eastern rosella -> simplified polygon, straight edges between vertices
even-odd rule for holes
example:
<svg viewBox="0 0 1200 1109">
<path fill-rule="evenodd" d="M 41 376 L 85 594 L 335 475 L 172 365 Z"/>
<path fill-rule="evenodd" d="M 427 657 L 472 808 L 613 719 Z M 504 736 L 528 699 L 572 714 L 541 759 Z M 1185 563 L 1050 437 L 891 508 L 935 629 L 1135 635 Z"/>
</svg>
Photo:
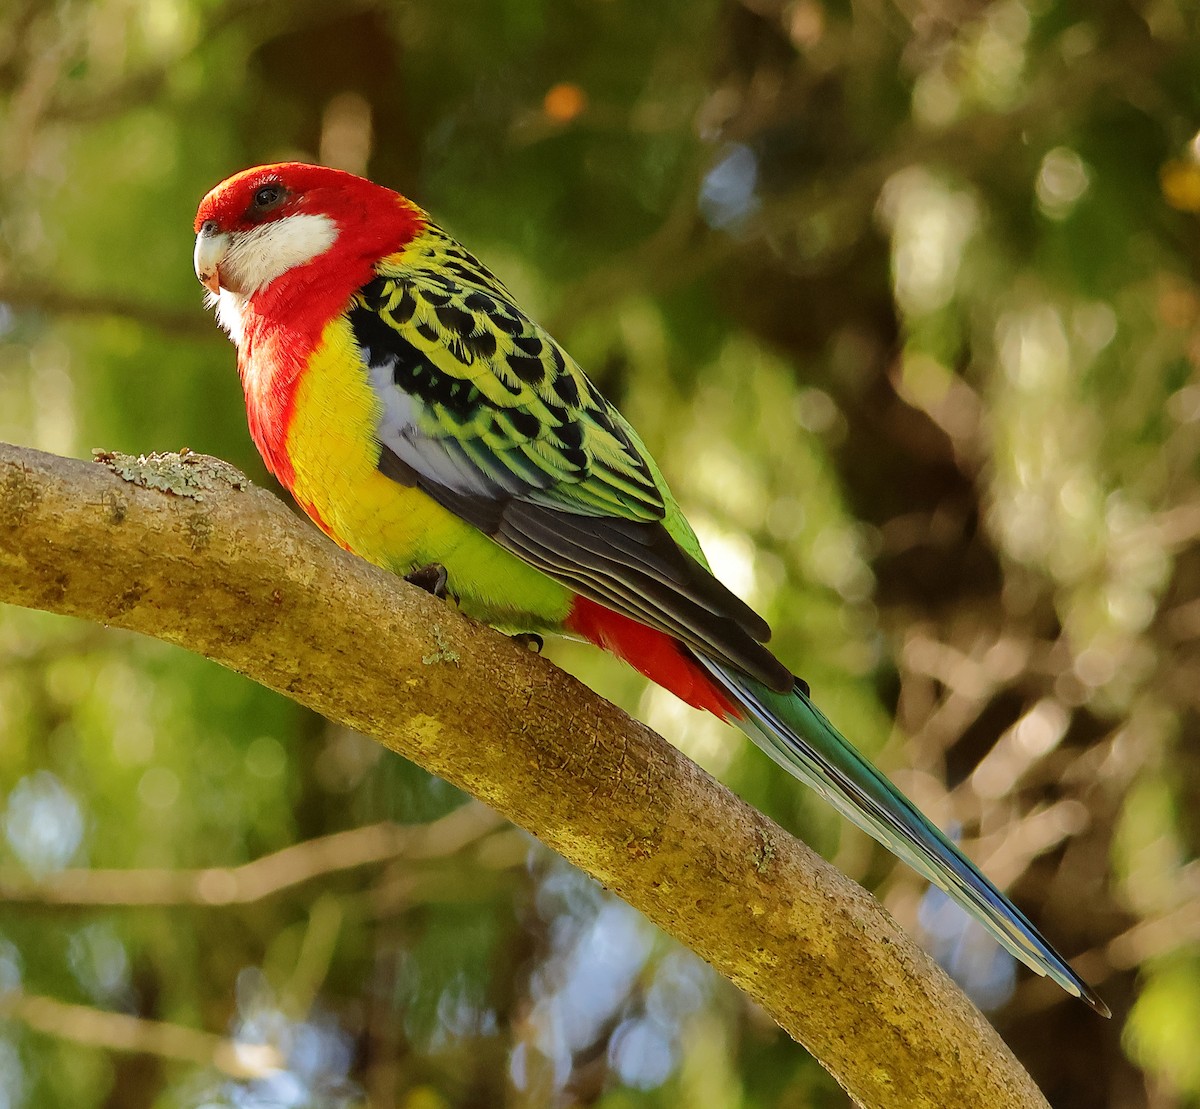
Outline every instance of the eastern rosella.
<svg viewBox="0 0 1200 1109">
<path fill-rule="evenodd" d="M 1012 954 L 1107 1016 L 1105 1004 L 983 874 L 832 726 L 810 699 L 808 688 L 767 649 L 768 624 L 713 576 L 691 528 L 639 436 L 556 341 L 520 309 L 502 282 L 403 195 L 350 174 L 311 165 L 288 163 L 253 168 L 229 178 L 203 198 L 196 217 L 195 269 L 237 351 L 251 434 L 267 465 L 318 526 L 344 547 L 400 575 L 437 566 L 466 614 L 507 628 L 574 635 L 606 648 L 684 700 L 738 726 L 774 760 L 964 906 Z"/>
</svg>

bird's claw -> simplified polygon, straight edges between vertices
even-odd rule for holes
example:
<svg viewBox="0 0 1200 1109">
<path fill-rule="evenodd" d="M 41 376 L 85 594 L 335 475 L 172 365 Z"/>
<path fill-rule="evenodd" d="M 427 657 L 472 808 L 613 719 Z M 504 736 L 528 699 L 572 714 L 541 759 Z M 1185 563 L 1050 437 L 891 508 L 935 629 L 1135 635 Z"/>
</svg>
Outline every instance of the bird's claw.
<svg viewBox="0 0 1200 1109">
<path fill-rule="evenodd" d="M 540 654 L 544 645 L 544 641 L 542 636 L 536 633 L 530 632 L 516 634 L 510 637 L 512 641 L 536 653 Z"/>
<path fill-rule="evenodd" d="M 404 580 L 424 590 L 440 600 L 447 600 L 448 575 L 445 567 L 437 563 L 432 563 L 413 570 L 404 576 Z"/>
</svg>

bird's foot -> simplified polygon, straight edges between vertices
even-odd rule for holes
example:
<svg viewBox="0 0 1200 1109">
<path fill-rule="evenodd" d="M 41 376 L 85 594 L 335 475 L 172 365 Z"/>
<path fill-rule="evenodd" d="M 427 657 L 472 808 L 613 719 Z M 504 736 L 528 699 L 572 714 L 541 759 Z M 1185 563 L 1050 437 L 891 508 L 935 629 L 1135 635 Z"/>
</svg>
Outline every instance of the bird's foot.
<svg viewBox="0 0 1200 1109">
<path fill-rule="evenodd" d="M 447 593 L 448 575 L 445 567 L 437 563 L 432 563 L 416 569 L 403 576 L 404 580 L 424 590 L 440 600 L 447 600 Z"/>
<path fill-rule="evenodd" d="M 515 634 L 511 636 L 512 641 L 536 653 L 540 654 L 544 645 L 543 637 L 536 633 L 527 632 Z"/>
</svg>

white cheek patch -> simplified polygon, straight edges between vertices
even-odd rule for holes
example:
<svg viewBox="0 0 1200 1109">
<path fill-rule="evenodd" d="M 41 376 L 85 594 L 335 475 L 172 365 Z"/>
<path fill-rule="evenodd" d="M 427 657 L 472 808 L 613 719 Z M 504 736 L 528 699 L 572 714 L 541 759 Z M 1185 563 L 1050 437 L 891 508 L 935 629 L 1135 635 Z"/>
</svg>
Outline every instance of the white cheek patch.
<svg viewBox="0 0 1200 1109">
<path fill-rule="evenodd" d="M 326 215 L 298 213 L 260 226 L 236 236 L 221 264 L 222 275 L 239 290 L 242 298 L 252 295 L 289 270 L 306 263 L 328 250 L 336 240 L 338 231 L 335 222 Z M 223 289 L 218 307 L 219 315 L 223 314 L 226 293 Z"/>
</svg>

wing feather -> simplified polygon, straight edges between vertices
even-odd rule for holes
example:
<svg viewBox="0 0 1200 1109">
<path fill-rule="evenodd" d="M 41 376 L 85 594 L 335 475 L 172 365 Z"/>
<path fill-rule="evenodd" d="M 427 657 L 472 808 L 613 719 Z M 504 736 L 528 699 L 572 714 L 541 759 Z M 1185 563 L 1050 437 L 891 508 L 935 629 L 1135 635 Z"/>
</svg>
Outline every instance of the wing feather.
<svg viewBox="0 0 1200 1109">
<path fill-rule="evenodd" d="M 347 315 L 380 402 L 380 470 L 394 479 L 416 487 L 526 561 L 585 596 L 664 632 L 776 689 L 791 689 L 792 675 L 765 647 L 769 626 L 673 538 L 666 524 L 684 527 L 664 482 L 630 427 L 548 334 L 519 311 L 504 287 L 457 244 L 434 228 L 415 259 L 409 250 L 377 266 L 379 276 L 359 292 Z"/>
</svg>

